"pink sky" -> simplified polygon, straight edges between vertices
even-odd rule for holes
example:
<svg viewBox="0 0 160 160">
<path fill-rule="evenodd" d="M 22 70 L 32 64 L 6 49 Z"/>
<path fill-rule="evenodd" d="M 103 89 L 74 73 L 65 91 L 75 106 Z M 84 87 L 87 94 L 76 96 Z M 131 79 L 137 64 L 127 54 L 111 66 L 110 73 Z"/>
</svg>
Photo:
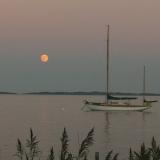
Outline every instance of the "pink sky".
<svg viewBox="0 0 160 160">
<path fill-rule="evenodd" d="M 152 71 L 156 71 L 158 64 L 160 49 L 159 45 L 160 41 L 160 23 L 159 19 L 160 5 L 160 0 L 136 0 L 132 1 L 126 0 L 83 0 L 79 1 L 71 0 L 36 0 L 32 1 L 16 0 L 12 1 L 8 0 L 0 0 L 0 53 L 1 57 L 0 62 L 0 71 L 2 75 L 2 82 L 6 87 L 0 87 L 0 90 L 11 89 L 16 90 L 25 90 L 29 87 L 34 90 L 40 89 L 44 90 L 49 88 L 59 90 L 68 89 L 75 90 L 103 90 L 105 85 L 104 76 L 105 69 L 102 70 L 105 65 L 105 24 L 111 24 L 111 48 L 112 70 L 116 77 L 122 68 L 127 68 L 125 65 L 131 64 L 124 74 L 128 75 L 132 69 L 134 70 L 135 65 L 133 61 L 137 63 L 134 76 L 138 75 L 136 82 L 140 79 L 140 70 L 144 63 L 149 65 Z M 41 52 L 48 52 L 50 60 L 48 65 L 44 66 L 40 64 L 38 58 Z M 28 73 L 27 78 L 34 74 L 32 82 L 29 78 L 27 82 L 21 78 L 24 70 Z M 39 85 L 35 85 L 38 76 L 34 75 L 35 70 L 42 80 Z M 88 88 L 88 85 L 95 75 L 99 75 L 100 79 L 96 78 L 94 82 Z M 6 82 L 7 77 L 13 78 L 13 87 L 9 80 Z M 118 90 L 121 90 L 116 81 L 112 81 Z M 152 73 L 157 80 L 157 86 L 160 77 Z M 18 72 L 13 77 L 12 74 L 18 68 Z M 70 73 L 66 76 L 66 67 Z M 62 81 L 58 85 L 53 82 L 56 78 L 56 83 Z M 124 79 L 120 77 L 120 81 L 123 84 Z M 79 77 L 73 81 L 73 77 L 79 76 Z M 18 85 L 19 79 L 22 84 Z M 155 82 L 152 87 L 156 88 Z M 91 72 L 91 76 L 86 76 Z M 47 78 L 50 77 L 50 83 Z M 94 69 L 95 73 L 90 70 Z M 44 76 L 44 71 L 47 72 Z M 84 72 L 84 65 L 86 74 Z M 66 83 L 63 82 L 65 78 Z M 36 70 L 38 67 L 40 70 Z M 43 88 L 41 84 L 44 84 Z"/>
</svg>

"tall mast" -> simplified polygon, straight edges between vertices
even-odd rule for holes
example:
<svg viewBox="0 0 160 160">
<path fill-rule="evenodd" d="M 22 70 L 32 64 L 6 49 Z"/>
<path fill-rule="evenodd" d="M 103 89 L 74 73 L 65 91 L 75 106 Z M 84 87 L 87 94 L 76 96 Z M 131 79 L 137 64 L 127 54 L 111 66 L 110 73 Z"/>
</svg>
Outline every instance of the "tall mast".
<svg viewBox="0 0 160 160">
<path fill-rule="evenodd" d="M 144 64 L 143 73 L 143 104 L 145 100 L 145 95 L 146 89 L 145 91 L 146 87 L 146 79 L 145 81 L 146 77 L 146 69 Z"/>
<path fill-rule="evenodd" d="M 107 46 L 106 50 L 107 58 L 107 63 L 106 68 L 107 66 L 106 70 L 107 68 L 107 75 L 106 73 L 107 78 L 106 76 L 107 80 L 106 93 L 106 102 L 108 105 L 108 100 L 109 86 L 109 25 L 107 25 L 107 42 L 106 40 L 107 44 L 106 48 Z"/>
</svg>

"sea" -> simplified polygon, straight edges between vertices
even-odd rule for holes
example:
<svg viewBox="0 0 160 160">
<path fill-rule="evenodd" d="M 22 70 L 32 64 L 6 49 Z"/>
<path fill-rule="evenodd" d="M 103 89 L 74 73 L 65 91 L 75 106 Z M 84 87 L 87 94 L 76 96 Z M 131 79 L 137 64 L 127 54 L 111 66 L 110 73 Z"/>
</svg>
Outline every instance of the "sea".
<svg viewBox="0 0 160 160">
<path fill-rule="evenodd" d="M 15 157 L 16 151 L 17 139 L 20 139 L 24 146 L 26 145 L 26 141 L 29 137 L 30 129 L 32 128 L 34 134 L 37 138 L 39 142 L 39 148 L 41 151 L 41 159 L 46 159 L 50 149 L 53 146 L 56 158 L 60 155 L 62 133 L 65 127 L 69 138 L 69 151 L 77 156 L 77 153 L 81 143 L 91 129 L 94 127 L 94 144 L 89 149 L 89 157 L 93 160 L 96 151 L 100 153 L 100 159 L 104 159 L 105 155 L 111 150 L 115 153 L 119 153 L 119 159 L 127 159 L 130 147 L 136 151 L 140 151 L 140 145 L 145 141 L 146 146 L 150 146 L 153 135 L 160 145 L 160 102 L 154 103 L 152 108 L 143 112 L 129 111 L 112 111 L 108 112 L 100 111 L 90 111 L 84 110 L 84 106 L 83 102 L 85 99 L 97 101 L 104 101 L 104 96 L 98 96 L 58 95 L 0 95 L 0 160 L 5 160 L 18 159 Z M 151 100 L 160 100 L 160 97 L 146 97 Z M 138 103 L 142 103 L 142 98 L 138 96 Z"/>
</svg>

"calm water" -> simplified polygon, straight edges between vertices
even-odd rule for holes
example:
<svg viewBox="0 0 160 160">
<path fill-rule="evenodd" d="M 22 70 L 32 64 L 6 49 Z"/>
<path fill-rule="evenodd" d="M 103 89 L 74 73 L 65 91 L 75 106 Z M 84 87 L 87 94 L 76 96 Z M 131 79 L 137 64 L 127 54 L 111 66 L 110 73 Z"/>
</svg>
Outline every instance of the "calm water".
<svg viewBox="0 0 160 160">
<path fill-rule="evenodd" d="M 41 155 L 45 157 L 52 144 L 56 153 L 58 154 L 60 149 L 60 140 L 62 132 L 64 127 L 66 127 L 70 140 L 70 146 L 71 150 L 75 153 L 77 152 L 76 148 L 79 146 L 79 142 L 83 139 L 91 128 L 95 126 L 95 145 L 91 149 L 91 156 L 94 156 L 94 151 L 99 151 L 102 158 L 107 150 L 114 149 L 115 151 L 120 153 L 120 157 L 124 158 L 128 156 L 128 152 L 130 145 L 135 150 L 143 141 L 149 144 L 153 135 L 160 143 L 160 107 L 159 103 L 155 103 L 152 109 L 144 112 L 108 112 L 110 113 L 102 112 L 85 112 L 81 110 L 83 105 L 82 101 L 87 98 L 88 99 L 103 100 L 103 97 L 97 96 L 98 97 L 86 96 L 38 96 L 24 95 L 26 96 L 18 95 L 0 95 L 0 159 L 7 160 L 13 159 L 13 155 L 16 150 L 16 142 L 17 138 L 21 138 L 24 143 L 28 135 L 31 126 L 40 140 L 40 148 L 44 151 Z M 148 97 L 151 99 L 160 99 L 160 97 Z"/>
</svg>

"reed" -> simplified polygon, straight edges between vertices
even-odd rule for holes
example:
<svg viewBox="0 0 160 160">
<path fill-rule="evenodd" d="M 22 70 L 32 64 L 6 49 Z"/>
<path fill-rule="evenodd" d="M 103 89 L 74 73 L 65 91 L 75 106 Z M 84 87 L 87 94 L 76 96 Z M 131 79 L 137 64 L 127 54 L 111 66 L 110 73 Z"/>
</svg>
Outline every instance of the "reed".
<svg viewBox="0 0 160 160">
<path fill-rule="evenodd" d="M 148 149 L 150 149 L 150 153 L 153 160 L 160 160 L 160 148 L 157 144 L 154 138 L 155 137 L 152 138 L 151 147 Z"/>
<path fill-rule="evenodd" d="M 94 132 L 94 128 L 92 128 L 89 132 L 87 136 L 82 142 L 80 146 L 80 148 L 78 154 L 78 159 L 82 159 L 80 158 L 84 159 L 88 159 L 87 158 L 89 151 L 89 147 L 93 144 L 94 140 L 93 141 Z"/>
<path fill-rule="evenodd" d="M 69 160 L 78 159 L 82 158 L 83 160 L 87 160 L 87 156 L 89 151 L 89 147 L 93 144 L 93 135 L 94 129 L 92 128 L 87 135 L 87 136 L 82 142 L 80 147 L 78 156 L 75 155 L 71 152 L 69 152 L 69 138 L 67 133 L 66 128 L 64 128 L 61 139 L 61 148 L 60 155 L 58 159 L 61 160 Z M 28 137 L 26 140 L 26 145 L 23 145 L 20 139 L 18 137 L 17 141 L 16 152 L 14 156 L 18 159 L 16 160 L 40 160 L 41 158 L 40 154 L 41 152 L 39 148 L 39 141 L 37 137 L 38 136 L 35 136 L 32 129 L 30 129 L 29 139 Z M 53 146 L 52 146 L 49 152 L 49 154 L 47 158 L 47 160 L 56 160 L 53 148 Z"/>
<path fill-rule="evenodd" d="M 30 160 L 39 159 L 40 157 L 40 151 L 38 145 L 39 145 L 39 141 L 38 141 L 36 136 L 33 133 L 32 127 L 30 130 L 30 134 L 28 139 L 26 139 L 26 145 L 23 145 L 20 139 L 17 139 L 17 151 L 15 155 L 13 156 L 15 156 L 20 160 Z"/>
<path fill-rule="evenodd" d="M 15 155 L 16 156 L 21 160 L 23 160 L 24 150 L 21 142 L 20 139 L 17 139 L 17 147 L 16 145 L 17 151 Z"/>
<path fill-rule="evenodd" d="M 64 160 L 68 159 L 70 155 L 68 151 L 69 141 L 67 132 L 65 128 L 64 129 L 64 130 L 62 134 L 61 143 L 61 151 L 60 160 Z"/>
<path fill-rule="evenodd" d="M 117 160 L 118 158 L 119 153 L 118 155 L 118 153 L 113 156 L 112 157 L 113 153 L 113 150 L 112 150 L 108 152 L 105 158 L 105 160 Z"/>
<path fill-rule="evenodd" d="M 142 143 L 141 147 L 139 152 L 134 151 L 134 156 L 135 154 L 134 158 L 135 156 L 135 160 L 150 160 L 151 156 L 149 148 L 146 148 L 144 143 Z"/>
<path fill-rule="evenodd" d="M 75 155 L 69 151 L 69 137 L 67 133 L 66 128 L 63 129 L 61 140 L 61 146 L 60 153 L 59 157 L 56 157 L 54 151 L 53 146 L 51 147 L 48 155 L 46 159 L 47 160 L 88 160 L 89 149 L 94 143 L 94 128 L 91 129 L 81 143 L 79 149 L 77 149 L 79 154 Z M 18 140 L 17 138 L 16 152 L 14 156 L 15 156 L 17 160 L 41 160 L 41 153 L 42 153 L 39 148 L 39 142 L 38 138 L 34 134 L 32 129 L 30 129 L 29 136 L 26 140 L 25 146 L 18 137 Z M 148 147 L 146 147 L 145 143 L 142 143 L 140 147 L 139 151 L 135 151 L 130 148 L 129 153 L 128 160 L 160 160 L 160 147 L 157 143 L 154 137 L 153 137 L 151 141 L 151 145 Z M 113 154 L 113 150 L 110 151 L 106 152 L 107 153 L 105 157 L 102 159 L 107 160 L 118 160 L 119 158 L 119 153 Z M 95 156 L 95 160 L 99 160 L 99 152 L 96 152 Z"/>
<path fill-rule="evenodd" d="M 53 145 L 50 150 L 50 152 L 48 156 L 47 160 L 54 160 L 55 158 L 53 147 Z"/>
</svg>

